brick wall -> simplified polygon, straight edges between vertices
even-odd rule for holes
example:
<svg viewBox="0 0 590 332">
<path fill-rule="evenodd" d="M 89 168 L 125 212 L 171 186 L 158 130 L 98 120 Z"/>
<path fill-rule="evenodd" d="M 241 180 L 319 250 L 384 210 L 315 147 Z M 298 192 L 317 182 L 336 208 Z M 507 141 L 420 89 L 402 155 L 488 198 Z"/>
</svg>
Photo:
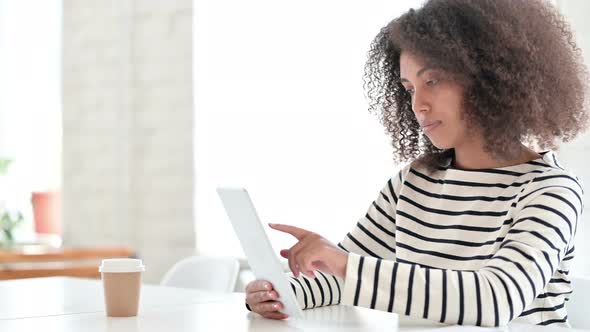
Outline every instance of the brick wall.
<svg viewBox="0 0 590 332">
<path fill-rule="evenodd" d="M 192 200 L 193 194 L 192 21 L 192 0 L 165 1 L 147 0 L 63 0 L 63 155 L 64 241 L 65 245 L 128 245 L 137 250 L 147 265 L 145 281 L 158 282 L 165 271 L 180 258 L 194 253 L 195 243 Z"/>
</svg>

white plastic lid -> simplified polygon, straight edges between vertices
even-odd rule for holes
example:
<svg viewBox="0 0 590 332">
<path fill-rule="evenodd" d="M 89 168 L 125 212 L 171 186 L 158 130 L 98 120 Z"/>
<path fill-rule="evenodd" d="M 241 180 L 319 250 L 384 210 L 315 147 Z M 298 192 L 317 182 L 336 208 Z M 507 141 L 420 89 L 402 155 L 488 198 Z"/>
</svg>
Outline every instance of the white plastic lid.
<svg viewBox="0 0 590 332">
<path fill-rule="evenodd" d="M 101 266 L 99 268 L 99 272 L 114 273 L 137 272 L 141 272 L 145 271 L 145 267 L 143 264 L 141 259 L 121 258 L 114 259 L 106 259 L 102 260 Z"/>
</svg>

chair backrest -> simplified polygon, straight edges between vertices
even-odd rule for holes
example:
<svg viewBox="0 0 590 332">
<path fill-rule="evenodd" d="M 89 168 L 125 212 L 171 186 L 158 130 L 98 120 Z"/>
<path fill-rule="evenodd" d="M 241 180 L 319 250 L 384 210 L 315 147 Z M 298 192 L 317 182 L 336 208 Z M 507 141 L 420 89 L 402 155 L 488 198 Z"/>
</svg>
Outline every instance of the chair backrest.
<svg viewBox="0 0 590 332">
<path fill-rule="evenodd" d="M 590 329 L 590 278 L 578 277 L 571 277 L 572 287 L 572 293 L 569 300 L 566 305 L 568 313 L 568 320 L 572 328 L 581 329 Z"/>
<path fill-rule="evenodd" d="M 236 258 L 228 257 L 216 257 L 195 256 L 181 259 L 164 276 L 160 284 L 163 286 L 209 290 L 213 291 L 230 292 L 234 291 L 239 270 L 239 263 Z"/>
</svg>

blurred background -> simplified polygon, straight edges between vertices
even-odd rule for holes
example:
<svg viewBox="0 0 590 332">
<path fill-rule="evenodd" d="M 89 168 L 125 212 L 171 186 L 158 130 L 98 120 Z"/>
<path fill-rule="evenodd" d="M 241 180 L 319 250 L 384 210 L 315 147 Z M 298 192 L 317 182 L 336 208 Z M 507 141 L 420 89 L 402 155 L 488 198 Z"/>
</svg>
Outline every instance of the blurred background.
<svg viewBox="0 0 590 332">
<path fill-rule="evenodd" d="M 251 277 L 243 253 L 215 191 L 217 185 L 239 185 L 247 187 L 263 222 L 289 223 L 318 232 L 336 243 L 356 224 L 399 165 L 393 164 L 389 140 L 377 118 L 368 112 L 361 81 L 369 43 L 384 24 L 422 1 L 303 1 L 291 2 L 264 0 L 0 0 L 0 206 L 1 220 L 0 279 L 53 275 L 97 277 L 96 262 L 104 257 L 141 257 L 147 267 L 145 282 L 157 284 L 176 261 L 188 256 L 237 257 L 242 271 L 237 290 Z M 552 1 L 570 21 L 587 62 L 590 58 L 590 2 L 582 0 Z M 588 133 L 558 150 L 562 163 L 590 185 L 590 137 Z M 587 215 L 580 223 L 572 274 L 590 276 L 590 234 Z M 295 240 L 267 229 L 275 250 L 291 247 Z"/>
</svg>

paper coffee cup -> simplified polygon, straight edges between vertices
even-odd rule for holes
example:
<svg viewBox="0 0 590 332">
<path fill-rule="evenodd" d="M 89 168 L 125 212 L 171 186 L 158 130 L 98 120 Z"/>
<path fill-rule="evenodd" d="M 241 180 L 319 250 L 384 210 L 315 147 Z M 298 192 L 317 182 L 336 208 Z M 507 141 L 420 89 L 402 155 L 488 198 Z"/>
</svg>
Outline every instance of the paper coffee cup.
<svg viewBox="0 0 590 332">
<path fill-rule="evenodd" d="M 107 259 L 103 260 L 99 269 L 101 273 L 103 284 L 105 305 L 107 316 L 116 317 L 123 317 L 136 316 L 138 311 L 141 285 L 141 274 L 145 271 L 145 267 L 140 259 L 120 258 L 115 259 Z"/>
</svg>

